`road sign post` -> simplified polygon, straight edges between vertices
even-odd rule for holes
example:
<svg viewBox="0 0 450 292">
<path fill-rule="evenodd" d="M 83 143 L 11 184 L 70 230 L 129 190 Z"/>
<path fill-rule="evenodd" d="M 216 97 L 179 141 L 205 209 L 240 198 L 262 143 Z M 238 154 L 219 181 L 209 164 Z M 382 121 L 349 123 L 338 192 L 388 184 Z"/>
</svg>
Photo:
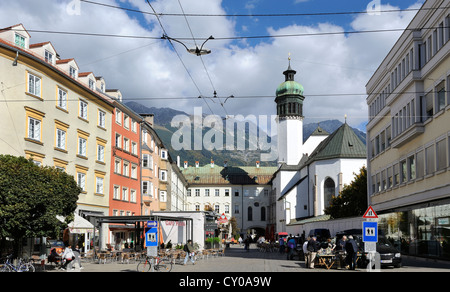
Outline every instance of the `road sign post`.
<svg viewBox="0 0 450 292">
<path fill-rule="evenodd" d="M 157 256 L 158 240 L 158 222 L 156 221 L 148 221 L 145 236 L 145 244 L 147 248 L 147 255 L 150 256 Z"/>
<path fill-rule="evenodd" d="M 380 256 L 376 250 L 376 245 L 378 241 L 378 223 L 377 221 L 378 217 L 372 206 L 369 206 L 365 213 L 364 212 L 363 218 L 367 220 L 362 222 L 362 232 L 363 237 L 362 239 L 364 243 L 364 250 L 367 254 L 369 261 L 367 268 L 368 272 L 372 271 L 372 266 L 375 266 L 375 271 L 379 271 L 380 263 Z"/>
</svg>

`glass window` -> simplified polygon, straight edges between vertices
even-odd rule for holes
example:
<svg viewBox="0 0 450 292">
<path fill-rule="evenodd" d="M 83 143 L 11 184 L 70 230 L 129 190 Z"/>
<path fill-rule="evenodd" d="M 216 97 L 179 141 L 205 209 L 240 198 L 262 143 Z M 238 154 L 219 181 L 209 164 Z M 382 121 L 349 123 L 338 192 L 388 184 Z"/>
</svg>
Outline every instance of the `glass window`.
<svg viewBox="0 0 450 292">
<path fill-rule="evenodd" d="M 58 88 L 58 101 L 57 106 L 63 109 L 67 109 L 67 92 L 63 90 L 60 88 Z"/>
<path fill-rule="evenodd" d="M 85 101 L 81 100 L 79 102 L 79 117 L 83 118 L 83 119 L 87 120 L 88 115 L 87 114 L 87 109 L 88 105 Z"/>
<path fill-rule="evenodd" d="M 34 75 L 30 74 L 28 74 L 28 93 L 29 93 L 36 96 L 41 96 L 41 79 L 38 77 Z"/>
<path fill-rule="evenodd" d="M 445 98 L 445 82 L 443 81 L 436 87 L 437 101 L 436 107 L 437 107 L 436 111 L 439 111 L 444 109 L 446 105 Z"/>
<path fill-rule="evenodd" d="M 26 44 L 26 38 L 21 35 L 17 33 L 15 35 L 15 44 L 20 47 L 23 48 L 25 48 Z"/>
<path fill-rule="evenodd" d="M 65 149 L 66 132 L 60 129 L 57 129 L 56 132 L 57 137 L 56 138 L 56 147 L 60 149 Z"/>
<path fill-rule="evenodd" d="M 436 146 L 437 156 L 437 171 L 443 170 L 446 169 L 447 165 L 447 154 L 446 139 L 444 139 L 442 140 L 437 142 Z"/>
<path fill-rule="evenodd" d="M 79 137 L 78 140 L 78 154 L 84 156 L 86 156 L 86 146 L 87 142 L 85 138 Z"/>
<path fill-rule="evenodd" d="M 435 156 L 434 145 L 429 147 L 428 146 L 425 150 L 426 162 L 426 174 L 429 175 L 434 173 L 435 169 Z"/>
<path fill-rule="evenodd" d="M 28 126 L 28 138 L 40 141 L 41 123 L 41 121 L 33 118 L 29 117 Z"/>
<path fill-rule="evenodd" d="M 415 159 L 414 155 L 409 157 L 408 158 L 408 179 L 410 180 L 414 180 L 416 177 L 416 168 Z"/>
<path fill-rule="evenodd" d="M 96 193 L 101 194 L 103 194 L 103 178 L 100 177 L 96 177 Z"/>
</svg>

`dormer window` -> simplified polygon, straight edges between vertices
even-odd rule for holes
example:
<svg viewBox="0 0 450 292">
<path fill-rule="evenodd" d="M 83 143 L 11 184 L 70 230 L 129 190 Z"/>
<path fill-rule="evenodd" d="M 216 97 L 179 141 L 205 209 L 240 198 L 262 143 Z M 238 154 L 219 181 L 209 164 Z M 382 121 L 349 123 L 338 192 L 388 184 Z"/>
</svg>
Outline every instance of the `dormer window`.
<svg viewBox="0 0 450 292">
<path fill-rule="evenodd" d="M 53 54 L 50 52 L 46 50 L 45 51 L 45 61 L 51 64 L 53 64 Z"/>
<path fill-rule="evenodd" d="M 105 93 L 105 87 L 104 83 L 101 83 L 101 92 Z"/>
<path fill-rule="evenodd" d="M 26 38 L 23 36 L 17 33 L 15 35 L 15 45 L 16 45 L 22 48 L 25 48 L 26 44 Z"/>
<path fill-rule="evenodd" d="M 76 68 L 75 68 L 71 66 L 70 65 L 69 72 L 69 73 L 72 78 L 76 78 L 77 71 Z"/>
<path fill-rule="evenodd" d="M 95 90 L 95 82 L 91 79 L 89 79 L 89 87 L 91 90 Z"/>
</svg>

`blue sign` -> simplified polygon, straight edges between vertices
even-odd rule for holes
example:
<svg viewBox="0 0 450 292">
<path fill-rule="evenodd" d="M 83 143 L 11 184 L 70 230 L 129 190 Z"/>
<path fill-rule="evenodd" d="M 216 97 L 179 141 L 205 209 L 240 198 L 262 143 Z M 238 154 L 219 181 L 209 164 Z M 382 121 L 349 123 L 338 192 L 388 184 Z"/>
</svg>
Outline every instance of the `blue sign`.
<svg viewBox="0 0 450 292">
<path fill-rule="evenodd" d="M 158 232 L 157 228 L 158 224 L 157 221 L 148 221 L 147 223 L 147 227 L 145 235 L 146 239 L 145 243 L 147 247 L 154 246 L 158 246 Z"/>
<path fill-rule="evenodd" d="M 362 230 L 363 234 L 363 242 L 377 242 L 378 240 L 378 226 L 377 222 L 375 222 L 365 221 L 364 223 L 363 221 L 363 226 Z"/>
</svg>

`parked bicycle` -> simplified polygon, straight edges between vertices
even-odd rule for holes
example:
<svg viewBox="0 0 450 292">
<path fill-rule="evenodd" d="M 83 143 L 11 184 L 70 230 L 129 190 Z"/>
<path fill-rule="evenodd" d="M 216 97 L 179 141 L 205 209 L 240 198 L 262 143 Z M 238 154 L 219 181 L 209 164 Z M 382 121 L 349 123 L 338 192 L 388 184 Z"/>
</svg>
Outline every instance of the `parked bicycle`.
<svg viewBox="0 0 450 292">
<path fill-rule="evenodd" d="M 171 259 L 170 258 L 160 257 L 161 256 L 154 257 L 150 257 L 146 255 L 145 258 L 141 259 L 137 266 L 137 271 L 140 272 L 145 272 L 150 271 L 150 270 L 152 266 L 152 259 L 154 263 L 153 270 L 159 272 L 170 272 L 172 269 L 173 263 Z"/>
<path fill-rule="evenodd" d="M 33 263 L 29 259 L 28 261 L 20 259 L 17 260 L 17 265 L 14 265 L 11 261 L 13 255 L 9 255 L 6 259 L 5 263 L 1 264 L 0 265 L 0 272 L 35 272 L 35 268 Z"/>
</svg>

